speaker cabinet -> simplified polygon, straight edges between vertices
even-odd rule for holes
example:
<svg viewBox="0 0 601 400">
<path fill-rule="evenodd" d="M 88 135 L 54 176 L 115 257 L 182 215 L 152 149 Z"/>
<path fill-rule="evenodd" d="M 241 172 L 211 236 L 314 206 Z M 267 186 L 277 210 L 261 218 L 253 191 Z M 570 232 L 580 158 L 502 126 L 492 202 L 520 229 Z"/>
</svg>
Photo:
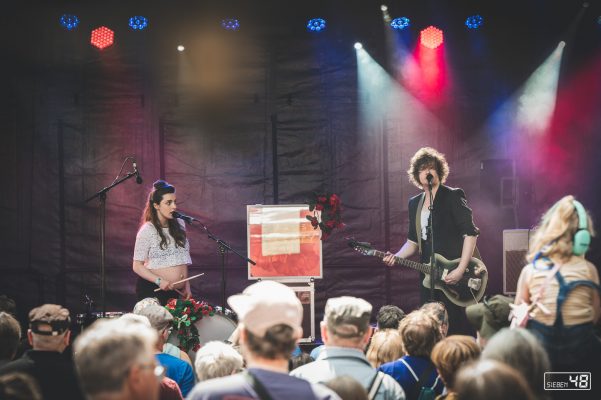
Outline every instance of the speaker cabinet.
<svg viewBox="0 0 601 400">
<path fill-rule="evenodd" d="M 526 256 L 529 251 L 529 244 L 530 238 L 535 231 L 528 229 L 511 229 L 503 231 L 503 292 L 507 295 L 512 295 L 516 293 L 518 279 L 522 269 L 527 263 Z"/>
</svg>

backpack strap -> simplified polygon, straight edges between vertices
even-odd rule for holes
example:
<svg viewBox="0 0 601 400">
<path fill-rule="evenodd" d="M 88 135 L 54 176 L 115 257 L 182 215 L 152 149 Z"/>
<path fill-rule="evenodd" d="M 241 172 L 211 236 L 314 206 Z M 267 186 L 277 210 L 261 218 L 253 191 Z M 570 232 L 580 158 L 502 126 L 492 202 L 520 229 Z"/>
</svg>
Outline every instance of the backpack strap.
<svg viewBox="0 0 601 400">
<path fill-rule="evenodd" d="M 425 191 L 422 195 L 417 207 L 415 218 L 416 228 L 416 233 L 418 244 L 419 253 L 421 256 L 422 252 L 422 248 L 421 215 L 421 210 L 422 210 L 425 199 Z"/>
<path fill-rule="evenodd" d="M 434 371 L 435 367 L 430 361 L 430 364 L 422 373 L 417 383 L 418 393 L 419 395 L 419 389 L 420 391 L 423 386 L 426 386 L 426 383 L 430 375 L 433 371 Z"/>
<path fill-rule="evenodd" d="M 425 386 L 426 382 L 430 375 L 434 370 L 435 366 L 431 363 L 427 366 L 419 377 L 419 379 L 417 375 L 413 369 L 403 358 L 399 360 L 406 366 L 409 371 L 413 376 L 417 383 L 416 384 L 411 391 L 412 395 L 407 397 L 410 398 L 417 399 L 422 387 Z"/>
<path fill-rule="evenodd" d="M 368 389 L 368 399 L 370 400 L 374 400 L 377 393 L 385 376 L 384 372 L 378 371 L 377 371 Z"/>
<path fill-rule="evenodd" d="M 243 375 L 246 380 L 252 387 L 256 393 L 260 400 L 273 400 L 262 383 L 249 371 L 245 370 L 243 373 Z"/>
</svg>

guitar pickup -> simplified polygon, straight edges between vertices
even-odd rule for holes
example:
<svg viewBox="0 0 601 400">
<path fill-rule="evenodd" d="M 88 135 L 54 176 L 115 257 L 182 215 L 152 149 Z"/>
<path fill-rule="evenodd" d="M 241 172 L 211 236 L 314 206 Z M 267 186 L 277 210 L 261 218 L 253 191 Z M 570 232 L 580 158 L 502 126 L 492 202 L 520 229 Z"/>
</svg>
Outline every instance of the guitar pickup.
<svg viewBox="0 0 601 400">
<path fill-rule="evenodd" d="M 467 285 L 470 289 L 477 290 L 475 291 L 480 290 L 482 283 L 482 279 L 472 278 L 470 278 L 467 283 Z"/>
</svg>

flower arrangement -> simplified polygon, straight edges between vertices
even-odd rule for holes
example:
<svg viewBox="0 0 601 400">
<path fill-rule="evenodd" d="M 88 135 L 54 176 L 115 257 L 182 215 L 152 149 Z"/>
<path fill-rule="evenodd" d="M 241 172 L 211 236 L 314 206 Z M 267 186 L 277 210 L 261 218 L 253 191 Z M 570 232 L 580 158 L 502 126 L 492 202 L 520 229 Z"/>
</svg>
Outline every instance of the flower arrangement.
<svg viewBox="0 0 601 400">
<path fill-rule="evenodd" d="M 332 193 L 314 193 L 313 196 L 308 202 L 309 206 L 309 210 L 313 212 L 313 216 L 309 215 L 306 217 L 311 223 L 314 229 L 320 228 L 322 232 L 321 240 L 326 240 L 335 228 L 343 228 L 344 224 L 341 219 L 342 206 L 340 197 L 336 194 Z"/>
<path fill-rule="evenodd" d="M 174 330 L 177 334 L 180 349 L 186 352 L 191 350 L 196 351 L 200 348 L 200 344 L 198 330 L 194 324 L 196 321 L 208 316 L 214 316 L 214 309 L 204 301 L 200 302 L 191 298 L 186 300 L 182 299 L 170 299 L 165 307 L 174 317 L 172 324 Z"/>
</svg>

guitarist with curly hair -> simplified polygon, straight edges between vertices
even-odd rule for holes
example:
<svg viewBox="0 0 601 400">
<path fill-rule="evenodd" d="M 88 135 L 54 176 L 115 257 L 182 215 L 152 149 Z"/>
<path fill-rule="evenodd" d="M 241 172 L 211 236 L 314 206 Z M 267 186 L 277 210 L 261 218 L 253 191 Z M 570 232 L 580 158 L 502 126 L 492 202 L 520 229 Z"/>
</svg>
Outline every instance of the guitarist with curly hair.
<svg viewBox="0 0 601 400">
<path fill-rule="evenodd" d="M 419 252 L 421 263 L 430 263 L 431 246 L 429 224 L 432 220 L 434 235 L 434 253 L 444 257 L 448 260 L 458 259 L 458 265 L 440 277 L 441 284 L 450 289 L 462 282 L 462 280 L 476 249 L 476 243 L 479 232 L 473 221 L 472 210 L 468 207 L 465 194 L 462 189 L 449 187 L 444 184 L 449 173 L 449 166 L 443 154 L 430 147 L 425 147 L 418 150 L 412 158 L 408 172 L 409 180 L 423 192 L 409 199 L 409 228 L 407 240 L 396 254 L 387 253 L 383 260 L 389 267 L 395 264 L 395 257 L 408 258 Z M 469 331 L 463 308 L 453 303 L 439 290 L 434 291 L 433 299 L 429 289 L 421 285 L 420 292 L 422 304 L 428 301 L 444 301 L 449 314 L 449 333 L 465 333 Z M 430 196 L 433 200 L 433 215 L 430 219 Z"/>
</svg>

